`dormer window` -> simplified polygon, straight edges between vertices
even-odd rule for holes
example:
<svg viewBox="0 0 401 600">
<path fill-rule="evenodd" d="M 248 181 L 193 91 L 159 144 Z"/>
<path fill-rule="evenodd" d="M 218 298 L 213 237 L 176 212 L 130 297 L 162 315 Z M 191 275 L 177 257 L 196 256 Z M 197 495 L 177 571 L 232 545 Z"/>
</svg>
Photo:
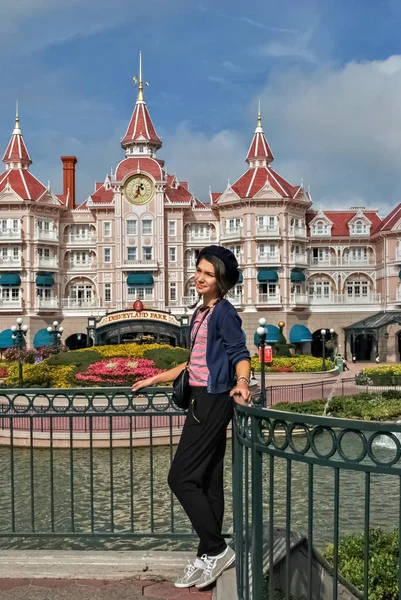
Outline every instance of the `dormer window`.
<svg viewBox="0 0 401 600">
<path fill-rule="evenodd" d="M 144 150 L 143 146 L 140 146 L 139 148 L 139 152 L 142 153 L 144 152 Z"/>
<path fill-rule="evenodd" d="M 332 225 L 328 223 L 324 220 L 322 219 L 318 219 L 320 220 L 315 221 L 315 223 L 311 225 L 311 234 L 314 236 L 324 236 L 331 235 L 331 231 Z"/>
<path fill-rule="evenodd" d="M 370 226 L 365 220 L 361 219 L 356 219 L 350 226 L 350 234 L 355 236 L 362 235 L 368 235 L 370 232 Z"/>
</svg>

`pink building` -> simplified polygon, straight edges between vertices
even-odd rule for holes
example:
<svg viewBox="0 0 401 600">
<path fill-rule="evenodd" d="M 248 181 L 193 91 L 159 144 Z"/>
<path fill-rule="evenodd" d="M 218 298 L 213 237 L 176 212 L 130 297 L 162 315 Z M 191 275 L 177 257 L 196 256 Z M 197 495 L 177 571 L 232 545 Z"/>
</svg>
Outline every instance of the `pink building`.
<svg viewBox="0 0 401 600">
<path fill-rule="evenodd" d="M 274 158 L 263 129 L 260 114 L 246 159 L 248 166 L 243 176 L 220 193 L 210 193 L 209 203 L 200 202 L 188 188 L 188 183 L 170 175 L 160 155 L 162 145 L 146 105 L 140 76 L 138 98 L 121 143 L 124 154 L 116 168 L 101 181 L 83 202 L 75 196 L 75 157 L 62 156 L 64 180 L 63 194 L 57 194 L 37 180 L 30 170 L 32 162 L 20 128 L 18 114 L 12 136 L 3 158 L 5 168 L 0 177 L 0 349 L 11 345 L 11 327 L 20 316 L 29 327 L 27 338 L 29 346 L 48 343 L 47 327 L 56 319 L 64 328 L 63 339 L 71 347 L 86 346 L 88 327 L 99 343 L 133 340 L 142 335 L 156 335 L 159 340 L 172 338 L 168 325 L 178 327 L 196 298 L 193 277 L 198 250 L 210 243 L 226 245 L 237 255 L 242 275 L 230 299 L 241 314 L 251 352 L 256 350 L 252 339 L 261 315 L 274 327 L 280 319 L 286 322 L 285 334 L 303 351 L 321 352 L 320 329 L 335 330 L 336 350 L 356 354 L 359 359 L 399 360 L 401 321 L 401 204 L 382 220 L 377 210 L 353 207 L 348 210 L 314 210 L 309 193 L 301 186 L 292 186 L 272 168 Z M 132 305 L 139 298 L 149 313 L 146 322 L 133 313 Z M 345 328 L 374 316 L 378 317 L 348 331 L 345 346 Z"/>
</svg>

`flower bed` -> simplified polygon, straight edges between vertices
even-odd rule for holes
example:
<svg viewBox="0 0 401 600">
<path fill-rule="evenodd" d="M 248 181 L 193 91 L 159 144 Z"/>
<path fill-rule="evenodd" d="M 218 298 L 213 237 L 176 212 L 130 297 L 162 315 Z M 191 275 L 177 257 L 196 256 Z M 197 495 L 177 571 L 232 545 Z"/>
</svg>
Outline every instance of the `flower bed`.
<svg viewBox="0 0 401 600">
<path fill-rule="evenodd" d="M 135 381 L 151 377 L 161 372 L 161 370 L 156 368 L 153 361 L 144 359 L 137 359 L 115 358 L 97 362 L 90 365 L 85 372 L 76 374 L 75 377 L 79 382 L 112 386 L 117 385 L 132 385 Z"/>
<path fill-rule="evenodd" d="M 274 357 L 272 363 L 268 363 L 266 366 L 266 372 L 285 373 L 289 373 L 293 372 L 300 373 L 309 373 L 322 371 L 322 359 L 303 355 L 296 355 L 298 356 L 278 358 Z M 251 360 L 251 365 L 255 370 L 255 372 L 261 372 L 261 364 L 257 356 L 253 356 Z M 326 360 L 326 370 L 330 370 L 334 368 L 334 364 L 331 360 Z"/>
<path fill-rule="evenodd" d="M 377 366 L 363 369 L 356 377 L 356 383 L 360 385 L 390 386 L 401 385 L 401 365 L 395 364 L 390 366 Z"/>
</svg>

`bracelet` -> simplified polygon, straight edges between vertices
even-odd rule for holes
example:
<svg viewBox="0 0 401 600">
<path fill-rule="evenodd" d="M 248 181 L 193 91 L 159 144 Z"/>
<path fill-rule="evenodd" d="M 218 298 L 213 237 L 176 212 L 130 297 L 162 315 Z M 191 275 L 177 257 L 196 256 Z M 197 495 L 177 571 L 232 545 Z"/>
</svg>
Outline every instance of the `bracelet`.
<svg viewBox="0 0 401 600">
<path fill-rule="evenodd" d="M 237 378 L 237 383 L 242 380 L 243 381 L 245 381 L 249 386 L 250 380 L 245 376 L 241 376 Z"/>
</svg>

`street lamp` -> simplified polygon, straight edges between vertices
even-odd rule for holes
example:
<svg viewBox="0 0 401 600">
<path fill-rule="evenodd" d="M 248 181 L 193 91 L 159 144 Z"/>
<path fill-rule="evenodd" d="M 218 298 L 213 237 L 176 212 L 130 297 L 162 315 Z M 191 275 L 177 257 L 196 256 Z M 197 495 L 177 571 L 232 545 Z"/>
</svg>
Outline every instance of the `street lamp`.
<svg viewBox="0 0 401 600">
<path fill-rule="evenodd" d="M 325 328 L 321 329 L 322 347 L 322 371 L 326 371 L 325 352 L 325 343 L 327 331 Z M 333 328 L 330 328 L 329 332 L 331 337 L 335 332 Z"/>
<path fill-rule="evenodd" d="M 60 346 L 61 340 L 61 336 L 64 329 L 63 327 L 59 325 L 58 321 L 54 321 L 52 326 L 48 326 L 47 330 L 53 337 L 53 343 L 58 353 Z"/>
<path fill-rule="evenodd" d="M 23 325 L 23 320 L 20 316 L 16 321 L 17 325 L 11 326 L 13 344 L 15 348 L 22 350 L 26 344 L 25 339 L 28 329 L 28 325 Z M 23 371 L 22 360 L 20 357 L 18 360 L 19 388 L 23 388 Z"/>
<path fill-rule="evenodd" d="M 264 407 L 266 404 L 266 396 L 265 373 L 265 357 L 266 335 L 266 331 L 265 327 L 266 323 L 266 318 L 259 318 L 259 326 L 256 331 L 259 336 L 259 347 L 261 351 L 261 391 L 259 399 L 259 404 Z"/>
</svg>

